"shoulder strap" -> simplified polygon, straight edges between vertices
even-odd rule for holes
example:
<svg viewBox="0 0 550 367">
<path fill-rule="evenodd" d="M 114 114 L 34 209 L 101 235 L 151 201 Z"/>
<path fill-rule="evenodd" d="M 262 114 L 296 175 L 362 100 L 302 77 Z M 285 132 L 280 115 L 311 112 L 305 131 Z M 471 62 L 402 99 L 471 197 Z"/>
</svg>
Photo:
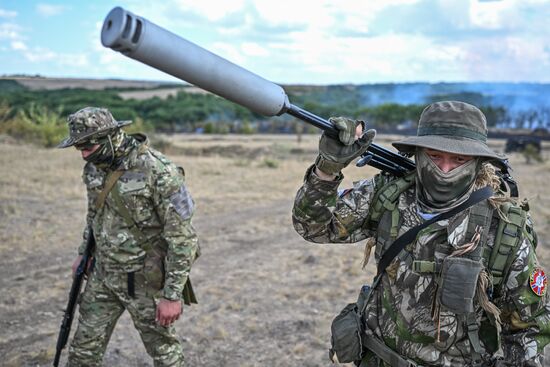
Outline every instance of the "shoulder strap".
<svg viewBox="0 0 550 367">
<path fill-rule="evenodd" d="M 396 179 L 395 179 L 384 184 L 374 193 L 366 223 L 369 228 L 374 229 L 377 225 L 383 213 L 387 210 L 392 211 L 396 207 L 399 196 L 413 185 L 416 172 L 414 171 L 404 176 Z"/>
<path fill-rule="evenodd" d="M 123 200 L 118 190 L 113 190 L 112 194 L 114 202 L 119 213 L 126 222 L 129 227 L 129 229 L 132 234 L 140 244 L 144 251 L 148 252 L 151 248 L 150 244 L 146 240 L 146 238 L 133 219 L 131 214 Z"/>
<path fill-rule="evenodd" d="M 520 207 L 512 204 L 511 201 L 503 204 L 500 208 L 505 218 L 501 217 L 499 222 L 493 247 L 490 254 L 487 266 L 493 277 L 493 284 L 497 290 L 501 287 L 509 271 L 511 265 L 514 259 L 514 255 L 521 243 L 522 236 L 522 232 L 525 226 L 527 218 L 527 212 Z"/>
<path fill-rule="evenodd" d="M 377 268 L 378 275 L 382 274 L 393 260 L 405 246 L 415 240 L 420 231 L 430 225 L 441 220 L 447 219 L 481 201 L 490 198 L 494 193 L 491 187 L 488 186 L 481 189 L 474 191 L 466 201 L 449 211 L 442 213 L 419 225 L 410 229 L 394 241 L 390 247 L 384 252 L 378 264 L 378 270 Z"/>
<path fill-rule="evenodd" d="M 106 178 L 103 190 L 101 191 L 95 201 L 96 210 L 100 210 L 104 205 L 107 196 L 112 189 L 119 178 L 123 175 L 124 171 L 120 170 L 112 171 Z"/>
</svg>

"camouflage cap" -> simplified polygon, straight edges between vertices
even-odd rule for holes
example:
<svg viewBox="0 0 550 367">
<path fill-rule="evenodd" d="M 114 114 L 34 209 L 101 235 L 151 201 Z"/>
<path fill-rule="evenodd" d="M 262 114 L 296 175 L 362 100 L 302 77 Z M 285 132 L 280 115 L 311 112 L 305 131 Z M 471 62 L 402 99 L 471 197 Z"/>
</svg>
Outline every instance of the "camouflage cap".
<svg viewBox="0 0 550 367">
<path fill-rule="evenodd" d="M 69 128 L 69 136 L 62 141 L 57 147 L 60 148 L 65 148 L 86 140 L 94 136 L 98 136 L 105 135 L 114 130 L 123 126 L 130 124 L 132 121 L 128 120 L 124 121 L 116 121 L 108 109 L 96 107 L 86 107 L 68 116 L 67 120 Z"/>
<path fill-rule="evenodd" d="M 502 159 L 503 157 L 491 150 L 487 144 L 487 125 L 485 115 L 476 107 L 467 103 L 456 101 L 443 101 L 430 104 L 422 112 L 418 125 L 417 135 L 391 144 L 404 153 L 413 153 L 417 147 L 427 148 L 457 154 Z"/>
</svg>

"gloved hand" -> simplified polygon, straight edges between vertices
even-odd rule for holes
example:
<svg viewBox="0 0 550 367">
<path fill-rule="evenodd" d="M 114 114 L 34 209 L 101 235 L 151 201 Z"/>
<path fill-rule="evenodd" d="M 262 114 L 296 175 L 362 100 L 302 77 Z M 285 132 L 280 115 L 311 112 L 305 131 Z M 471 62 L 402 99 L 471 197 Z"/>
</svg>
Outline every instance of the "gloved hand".
<svg viewBox="0 0 550 367">
<path fill-rule="evenodd" d="M 329 119 L 339 131 L 338 139 L 333 138 L 324 133 L 321 137 L 319 144 L 319 154 L 315 163 L 317 168 L 323 172 L 332 175 L 336 175 L 352 161 L 364 153 L 372 142 L 376 134 L 374 129 L 363 131 L 360 137 L 356 139 L 356 129 L 360 124 L 364 130 L 365 125 L 363 121 L 350 119 L 345 117 L 332 117 Z"/>
</svg>

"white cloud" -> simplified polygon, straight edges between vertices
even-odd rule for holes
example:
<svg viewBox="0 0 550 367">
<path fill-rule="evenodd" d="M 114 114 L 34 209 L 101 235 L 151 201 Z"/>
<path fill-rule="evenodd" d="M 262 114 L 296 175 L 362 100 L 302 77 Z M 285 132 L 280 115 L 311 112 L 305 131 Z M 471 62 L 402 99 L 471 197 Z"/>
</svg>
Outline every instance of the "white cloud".
<svg viewBox="0 0 550 367">
<path fill-rule="evenodd" d="M 18 40 L 21 39 L 21 27 L 15 24 L 11 23 L 0 23 L 0 39 Z"/>
<path fill-rule="evenodd" d="M 263 47 L 256 43 L 250 42 L 244 42 L 241 46 L 241 48 L 244 54 L 248 56 L 257 57 L 264 57 L 269 55 L 270 54 L 269 50 L 264 47 Z"/>
<path fill-rule="evenodd" d="M 85 67 L 89 65 L 88 57 L 82 53 L 62 53 L 56 52 L 46 48 L 40 47 L 36 47 L 31 49 L 25 49 L 23 53 L 25 59 L 33 63 L 45 63 L 53 61 L 60 65 L 75 67 Z"/>
<path fill-rule="evenodd" d="M 322 78 L 320 83 L 362 83 L 373 81 L 425 80 L 440 77 L 443 71 L 447 74 L 458 68 L 457 64 L 463 56 L 461 50 L 457 47 L 435 47 L 430 39 L 420 36 L 385 35 L 371 38 L 362 37 L 339 39 L 334 37 L 330 38 L 308 38 L 299 42 L 302 45 L 311 45 L 305 48 L 296 47 L 287 51 L 292 56 L 291 60 L 295 65 L 304 64 L 304 69 L 315 74 L 317 78 Z M 324 44 L 322 48 L 314 47 L 320 43 Z"/>
<path fill-rule="evenodd" d="M 36 5 L 36 11 L 41 15 L 45 17 L 55 16 L 60 14 L 64 12 L 67 8 L 66 6 L 61 5 L 57 5 L 42 3 Z"/>
<path fill-rule="evenodd" d="M 398 81 L 428 81 L 509 80 L 519 77 L 531 81 L 548 80 L 550 49 L 550 30 L 547 26 L 547 16 L 550 12 L 548 0 L 508 0 L 504 1 L 456 0 L 341 0 L 337 2 L 329 0 L 280 1 L 264 0 L 170 0 L 157 4 L 140 0 L 125 0 L 123 6 L 169 30 L 186 38 L 213 52 L 266 78 L 283 83 L 356 83 Z M 101 46 L 98 35 L 102 23 L 98 23 L 94 33 L 89 36 L 94 42 L 88 57 L 89 67 L 100 76 L 101 71 L 125 77 L 165 75 Z M 0 28 L 0 37 L 9 30 Z M 514 65 L 519 72 L 514 74 Z"/>
<path fill-rule="evenodd" d="M 545 43 L 543 39 L 539 38 L 533 38 L 530 42 L 526 42 L 522 37 L 509 37 L 497 43 L 486 40 L 481 40 L 474 44 L 466 45 L 467 55 L 464 61 L 465 71 L 469 80 L 504 81 L 549 81 L 547 72 L 550 68 L 550 61 L 548 53 L 544 48 Z"/>
<path fill-rule="evenodd" d="M 174 5 L 184 12 L 193 12 L 199 14 L 212 21 L 218 20 L 226 16 L 227 14 L 242 10 L 246 1 L 242 0 L 221 1 L 217 0 L 174 0 Z"/>
<path fill-rule="evenodd" d="M 14 50 L 24 51 L 27 50 L 27 47 L 25 43 L 21 41 L 12 41 L 11 44 L 11 48 Z"/>
<path fill-rule="evenodd" d="M 17 12 L 16 11 L 12 11 L 3 9 L 0 8 L 0 18 L 13 18 L 17 16 Z"/>
<path fill-rule="evenodd" d="M 238 65 L 243 65 L 246 63 L 247 59 L 239 49 L 235 45 L 219 42 L 217 42 L 212 45 L 212 47 L 209 51 L 213 52 L 218 55 Z"/>
<path fill-rule="evenodd" d="M 48 49 L 42 48 L 35 48 L 31 50 L 28 50 L 23 54 L 26 59 L 31 62 L 35 63 L 39 63 L 48 61 L 52 61 L 57 59 L 57 54 L 54 52 Z"/>
<path fill-rule="evenodd" d="M 473 25 L 482 29 L 500 29 L 504 27 L 509 27 L 511 23 L 516 23 L 515 19 L 517 18 L 517 7 L 511 2 L 500 1 L 480 2 L 472 1 L 470 4 L 470 18 Z"/>
</svg>

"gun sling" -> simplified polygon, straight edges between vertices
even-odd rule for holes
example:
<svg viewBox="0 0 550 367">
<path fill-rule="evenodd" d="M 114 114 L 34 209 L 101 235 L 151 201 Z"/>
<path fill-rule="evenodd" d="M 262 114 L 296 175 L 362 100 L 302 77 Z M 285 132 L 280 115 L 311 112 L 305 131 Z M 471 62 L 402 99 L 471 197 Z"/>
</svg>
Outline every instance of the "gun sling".
<svg viewBox="0 0 550 367">
<path fill-rule="evenodd" d="M 466 209 L 478 203 L 491 197 L 494 193 L 491 187 L 488 186 L 481 189 L 474 191 L 466 201 L 454 208 L 446 212 L 441 213 L 429 220 L 417 226 L 412 228 L 395 240 L 389 248 L 383 254 L 378 264 L 377 270 L 377 274 L 381 275 L 394 259 L 404 248 L 408 244 L 415 240 L 420 231 L 430 225 L 439 221 L 448 219 Z"/>
<path fill-rule="evenodd" d="M 447 219 L 478 203 L 491 197 L 494 193 L 491 187 L 488 186 L 481 189 L 474 191 L 467 200 L 458 206 L 446 212 L 441 213 L 419 225 L 410 229 L 394 241 L 390 247 L 384 252 L 378 264 L 377 271 L 377 275 L 373 284 L 373 289 L 377 286 L 382 276 L 386 269 L 397 255 L 404 249 L 406 245 L 414 241 L 421 230 L 436 222 Z M 392 349 L 387 346 L 374 335 L 367 335 L 364 345 L 381 359 L 393 367 L 420 367 L 420 365 L 404 358 Z M 371 297 L 374 292 L 370 292 L 369 298 L 364 304 L 361 310 L 362 315 Z"/>
<path fill-rule="evenodd" d="M 422 366 L 414 362 L 404 358 L 400 355 L 387 346 L 376 337 L 367 337 L 364 342 L 364 346 L 374 353 L 381 359 L 393 367 L 420 367 Z"/>
</svg>

